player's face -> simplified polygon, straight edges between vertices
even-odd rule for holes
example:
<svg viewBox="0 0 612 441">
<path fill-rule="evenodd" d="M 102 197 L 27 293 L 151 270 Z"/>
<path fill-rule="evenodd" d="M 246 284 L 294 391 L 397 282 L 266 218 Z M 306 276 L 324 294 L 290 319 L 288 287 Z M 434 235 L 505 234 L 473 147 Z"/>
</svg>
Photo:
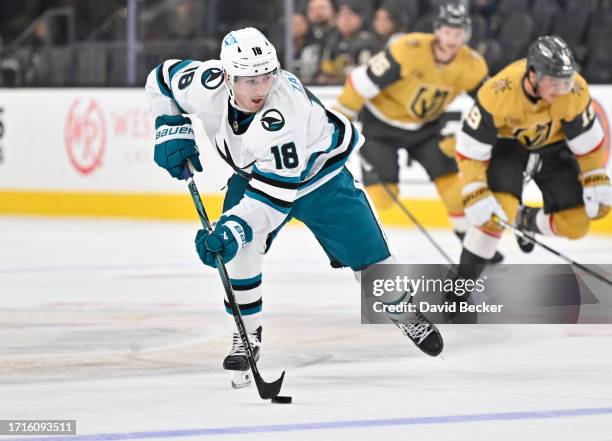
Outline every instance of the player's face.
<svg viewBox="0 0 612 441">
<path fill-rule="evenodd" d="M 544 75 L 538 83 L 538 93 L 543 100 L 549 103 L 553 102 L 557 96 L 568 94 L 571 90 L 574 84 L 574 78 L 556 78 Z"/>
<path fill-rule="evenodd" d="M 451 61 L 457 54 L 462 45 L 464 44 L 467 36 L 466 32 L 463 28 L 448 26 L 441 26 L 435 30 L 436 43 L 434 47 L 435 54 L 437 61 L 444 63 Z"/>
<path fill-rule="evenodd" d="M 235 77 L 233 89 L 235 94 L 236 103 L 242 108 L 250 112 L 257 112 L 264 106 L 266 98 L 272 89 L 277 79 L 277 73 L 270 73 L 255 76 L 241 77 Z"/>
</svg>

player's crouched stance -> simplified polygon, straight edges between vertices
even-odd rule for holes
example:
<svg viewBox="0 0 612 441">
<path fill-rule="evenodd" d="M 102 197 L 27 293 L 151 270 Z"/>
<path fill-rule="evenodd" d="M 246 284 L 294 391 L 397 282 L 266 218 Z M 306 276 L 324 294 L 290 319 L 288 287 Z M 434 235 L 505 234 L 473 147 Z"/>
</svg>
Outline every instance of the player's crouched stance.
<svg viewBox="0 0 612 441">
<path fill-rule="evenodd" d="M 508 222 L 515 221 L 518 227 L 528 232 L 577 239 L 587 235 L 591 220 L 605 216 L 609 211 L 612 200 L 610 180 L 603 167 L 603 131 L 594 113 L 586 81 L 577 73 L 573 55 L 565 42 L 557 36 L 539 37 L 530 47 L 526 60 L 520 60 L 508 66 L 481 87 L 475 104 L 465 120 L 457 145 L 458 164 L 464 180 L 463 192 L 466 215 L 473 226 L 467 233 L 460 262 L 472 268 L 480 267 L 494 254 L 503 229 L 495 220 L 494 215 Z M 543 193 L 544 208 L 519 208 L 523 187 L 524 173 L 531 176 Z M 527 252 L 533 247 L 529 242 L 519 242 L 520 246 Z M 477 270 L 465 275 L 475 277 L 479 274 Z"/>
<path fill-rule="evenodd" d="M 196 237 L 196 249 L 203 263 L 215 267 L 215 253 L 221 253 L 256 357 L 258 357 L 262 336 L 262 272 L 263 258 L 277 233 L 292 218 L 299 219 L 312 231 L 328 256 L 333 267 L 351 267 L 358 275 L 372 264 L 392 262 L 386 238 L 365 193 L 356 183 L 345 165 L 349 155 L 363 144 L 363 138 L 345 117 L 329 110 L 289 72 L 281 70 L 274 48 L 264 35 L 252 27 L 231 32 L 223 39 L 221 59 L 204 62 L 169 60 L 150 73 L 147 83 L 148 99 L 156 120 L 155 162 L 179 179 L 183 164 L 189 159 L 198 171 L 202 170 L 189 119 L 180 114 L 195 113 L 202 119 L 211 143 L 236 173 L 229 179 L 221 217 L 212 231 L 199 230 Z M 440 333 L 421 313 L 397 325 L 428 355 L 438 355 L 444 346 Z M 247 371 L 249 366 L 241 339 L 236 331 L 230 353 L 223 362 L 224 368 L 233 371 Z M 226 310 L 231 312 L 226 298 Z"/>
</svg>

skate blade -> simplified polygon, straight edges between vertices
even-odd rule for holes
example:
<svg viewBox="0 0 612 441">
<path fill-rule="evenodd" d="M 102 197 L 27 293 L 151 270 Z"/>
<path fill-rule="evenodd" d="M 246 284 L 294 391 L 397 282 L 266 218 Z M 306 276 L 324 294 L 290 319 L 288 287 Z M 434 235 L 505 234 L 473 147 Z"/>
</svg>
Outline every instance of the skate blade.
<svg viewBox="0 0 612 441">
<path fill-rule="evenodd" d="M 240 389 L 249 386 L 251 383 L 251 376 L 249 371 L 231 371 L 231 382 L 232 388 L 236 389 Z"/>
</svg>

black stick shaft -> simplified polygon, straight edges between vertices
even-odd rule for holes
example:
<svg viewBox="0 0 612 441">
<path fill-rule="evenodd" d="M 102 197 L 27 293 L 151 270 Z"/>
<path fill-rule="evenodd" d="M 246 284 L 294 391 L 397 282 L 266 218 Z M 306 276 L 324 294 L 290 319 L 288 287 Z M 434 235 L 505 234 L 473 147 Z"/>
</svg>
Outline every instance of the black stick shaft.
<svg viewBox="0 0 612 441">
<path fill-rule="evenodd" d="M 244 347 L 246 351 L 248 361 L 261 398 L 268 399 L 277 396 L 280 392 L 285 373 L 284 370 L 279 379 L 272 383 L 266 383 L 261 376 L 257 367 L 253 352 L 244 323 L 241 316 L 233 291 L 228 273 L 222 258 L 221 253 L 216 253 L 215 256 L 217 268 L 230 306 L 235 323 L 237 327 Z M 202 225 L 206 229 L 211 231 L 212 227 L 191 172 L 187 164 L 184 170 L 184 178 L 187 182 L 195 206 Z"/>
<path fill-rule="evenodd" d="M 603 275 L 591 269 L 586 266 L 575 261 L 567 256 L 543 243 L 523 231 L 515 226 L 494 215 L 493 220 L 502 226 L 513 230 L 523 238 L 539 246 L 562 259 L 570 264 L 575 266 L 603 282 L 604 282 L 612 287 L 612 281 L 607 278 Z"/>
</svg>

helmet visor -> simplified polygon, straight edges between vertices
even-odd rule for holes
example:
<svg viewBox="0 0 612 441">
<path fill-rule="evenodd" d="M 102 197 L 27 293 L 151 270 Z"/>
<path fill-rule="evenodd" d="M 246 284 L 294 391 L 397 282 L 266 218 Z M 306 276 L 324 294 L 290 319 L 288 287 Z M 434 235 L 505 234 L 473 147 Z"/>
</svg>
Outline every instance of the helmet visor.
<svg viewBox="0 0 612 441">
<path fill-rule="evenodd" d="M 263 95 L 267 95 L 274 87 L 278 81 L 278 73 L 276 69 L 272 72 L 253 76 L 238 76 L 234 77 L 234 87 L 244 92 L 250 93 L 259 92 Z"/>
<path fill-rule="evenodd" d="M 570 93 L 575 83 L 575 74 L 567 78 L 561 78 L 544 75 L 543 76 L 539 87 L 545 87 L 555 93 L 564 95 Z"/>
</svg>

